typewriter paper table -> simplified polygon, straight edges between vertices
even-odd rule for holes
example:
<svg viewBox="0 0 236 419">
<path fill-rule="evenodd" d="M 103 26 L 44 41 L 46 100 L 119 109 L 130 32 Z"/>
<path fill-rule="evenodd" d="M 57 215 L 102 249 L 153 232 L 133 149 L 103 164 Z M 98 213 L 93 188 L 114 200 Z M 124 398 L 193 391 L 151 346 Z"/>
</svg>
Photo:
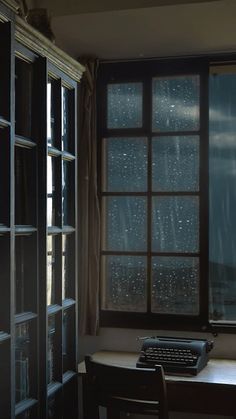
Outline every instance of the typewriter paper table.
<svg viewBox="0 0 236 419">
<path fill-rule="evenodd" d="M 170 411 L 201 413 L 226 416 L 230 416 L 236 419 L 236 360 L 210 359 L 206 367 L 195 376 L 165 375 L 166 377 L 169 407 Z M 103 363 L 135 367 L 139 354 L 137 353 L 105 351 L 100 351 L 92 355 L 94 359 Z M 89 419 L 87 408 L 89 401 L 89 396 L 86 390 L 86 374 L 84 361 L 79 364 L 78 370 L 79 374 L 82 378 L 83 392 L 83 399 L 84 419 Z"/>
</svg>

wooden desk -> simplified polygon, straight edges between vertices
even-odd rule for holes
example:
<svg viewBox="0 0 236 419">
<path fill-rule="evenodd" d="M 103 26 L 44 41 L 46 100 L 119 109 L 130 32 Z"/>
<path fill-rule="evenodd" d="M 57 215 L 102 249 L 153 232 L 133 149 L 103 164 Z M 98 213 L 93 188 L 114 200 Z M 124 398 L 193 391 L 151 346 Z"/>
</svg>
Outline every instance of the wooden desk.
<svg viewBox="0 0 236 419">
<path fill-rule="evenodd" d="M 222 415 L 236 418 L 236 360 L 211 359 L 206 367 L 196 376 L 188 376 L 166 375 L 167 388 L 169 405 L 169 410 L 173 411 Z M 103 363 L 135 367 L 138 357 L 138 353 L 105 351 L 101 351 L 93 354 L 94 359 Z M 86 392 L 86 374 L 84 361 L 78 367 L 79 376 L 82 376 L 83 386 L 84 419 L 92 419 L 88 417 L 87 406 L 89 402 Z"/>
</svg>

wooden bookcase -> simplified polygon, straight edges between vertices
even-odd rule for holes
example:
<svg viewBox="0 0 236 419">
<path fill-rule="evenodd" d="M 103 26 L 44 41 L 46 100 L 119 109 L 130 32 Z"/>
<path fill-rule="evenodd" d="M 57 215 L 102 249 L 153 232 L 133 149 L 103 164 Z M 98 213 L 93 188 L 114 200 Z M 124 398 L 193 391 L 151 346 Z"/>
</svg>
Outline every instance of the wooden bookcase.
<svg viewBox="0 0 236 419">
<path fill-rule="evenodd" d="M 17 15 L 17 4 L 12 0 L 0 1 L 0 200 L 0 282 L 1 286 L 0 299 L 0 419 L 62 419 L 67 418 L 74 419 L 78 417 L 77 388 L 77 225 L 77 96 L 78 84 L 84 70 L 82 66 L 64 53 Z"/>
</svg>

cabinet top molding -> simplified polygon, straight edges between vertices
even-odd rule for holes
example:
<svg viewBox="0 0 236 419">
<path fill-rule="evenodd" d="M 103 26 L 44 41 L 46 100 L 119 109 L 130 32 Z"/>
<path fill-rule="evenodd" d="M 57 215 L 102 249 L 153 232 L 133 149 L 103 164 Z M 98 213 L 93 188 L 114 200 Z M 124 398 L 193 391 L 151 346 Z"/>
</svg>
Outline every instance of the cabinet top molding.
<svg viewBox="0 0 236 419">
<path fill-rule="evenodd" d="M 19 8 L 19 4 L 14 0 L 1 0 L 0 3 L 1 5 L 1 3 L 8 7 L 8 8 L 12 10 L 16 13 L 18 12 Z"/>
<path fill-rule="evenodd" d="M 16 20 L 15 37 L 17 41 L 30 49 L 35 52 L 49 59 L 49 61 L 62 71 L 75 80 L 79 82 L 85 69 L 79 62 L 75 60 L 55 45 L 48 39 L 42 34 L 31 26 L 21 18 L 18 16 L 16 16 Z"/>
<path fill-rule="evenodd" d="M 14 12 L 8 15 L 5 8 L 2 12 L 0 9 L 0 21 L 7 21 L 12 20 L 15 25 L 15 40 L 39 55 L 47 58 L 55 66 L 74 80 L 79 82 L 85 69 L 81 64 L 59 48 L 37 30 L 30 25 L 23 19 L 17 15 L 19 8 L 19 4 L 14 0 L 0 0 L 0 5 L 7 7 L 9 11 Z"/>
</svg>

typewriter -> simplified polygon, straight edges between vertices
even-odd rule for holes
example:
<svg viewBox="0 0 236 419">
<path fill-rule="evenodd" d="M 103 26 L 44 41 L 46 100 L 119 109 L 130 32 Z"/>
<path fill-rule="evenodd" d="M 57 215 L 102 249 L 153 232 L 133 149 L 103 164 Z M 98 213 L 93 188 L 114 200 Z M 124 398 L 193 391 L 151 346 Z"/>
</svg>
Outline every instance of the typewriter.
<svg viewBox="0 0 236 419">
<path fill-rule="evenodd" d="M 150 368 L 156 365 L 162 365 L 166 373 L 186 374 L 195 375 L 205 367 L 208 361 L 208 354 L 213 347 L 213 342 L 208 340 L 200 339 L 175 338 L 171 337 L 149 337 L 147 338 L 143 338 L 143 343 L 138 361 L 136 366 L 140 368 Z"/>
</svg>

